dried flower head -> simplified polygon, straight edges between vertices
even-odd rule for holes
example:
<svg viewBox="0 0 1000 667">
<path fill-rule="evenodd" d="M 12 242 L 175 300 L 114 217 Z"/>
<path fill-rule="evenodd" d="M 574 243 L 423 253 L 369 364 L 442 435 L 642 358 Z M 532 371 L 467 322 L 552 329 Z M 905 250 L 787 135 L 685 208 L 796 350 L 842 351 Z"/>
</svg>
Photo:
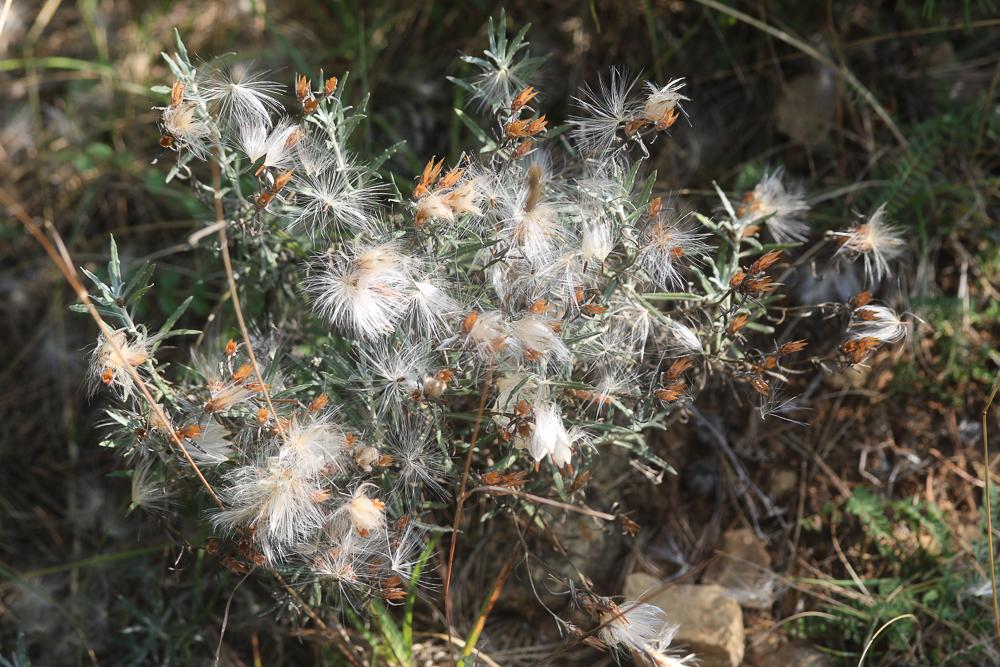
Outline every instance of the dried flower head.
<svg viewBox="0 0 1000 667">
<path fill-rule="evenodd" d="M 780 168 L 770 173 L 766 172 L 753 191 L 747 194 L 737 212 L 744 229 L 757 221 L 763 221 L 776 241 L 780 243 L 804 242 L 808 236 L 809 227 L 804 218 L 809 208 L 802 193 L 796 189 L 787 189 L 782 180 L 784 170 Z"/>
<path fill-rule="evenodd" d="M 834 232 L 833 236 L 840 244 L 836 255 L 851 260 L 863 257 L 865 274 L 869 282 L 877 283 L 890 274 L 889 262 L 902 254 L 905 244 L 898 228 L 888 222 L 884 203 L 862 224 L 857 225 L 845 232 Z"/>
</svg>

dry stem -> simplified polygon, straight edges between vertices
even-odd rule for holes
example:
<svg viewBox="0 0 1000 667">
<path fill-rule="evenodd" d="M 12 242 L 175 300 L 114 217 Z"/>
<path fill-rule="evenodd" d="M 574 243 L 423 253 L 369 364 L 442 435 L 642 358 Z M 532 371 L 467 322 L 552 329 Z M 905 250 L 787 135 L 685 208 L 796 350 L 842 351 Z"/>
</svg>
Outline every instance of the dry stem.
<svg viewBox="0 0 1000 667">
<path fill-rule="evenodd" d="M 78 277 L 73 263 L 56 229 L 51 230 L 56 245 L 47 238 L 41 229 L 14 198 L 5 191 L 0 190 L 0 201 L 14 217 L 20 221 L 42 247 L 70 285 L 77 297 L 84 305 L 110 347 L 139 389 L 150 408 L 167 430 L 171 440 L 178 448 L 202 484 L 220 509 L 224 507 L 222 502 L 192 457 L 176 432 L 162 408 L 155 399 L 137 370 L 128 362 L 111 329 L 91 302 L 88 292 Z"/>
</svg>

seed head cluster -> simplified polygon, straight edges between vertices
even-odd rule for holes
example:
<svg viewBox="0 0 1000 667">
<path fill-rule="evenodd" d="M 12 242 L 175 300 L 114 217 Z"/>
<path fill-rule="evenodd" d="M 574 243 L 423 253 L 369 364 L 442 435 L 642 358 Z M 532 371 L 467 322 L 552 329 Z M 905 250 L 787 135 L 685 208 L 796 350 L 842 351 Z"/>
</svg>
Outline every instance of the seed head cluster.
<svg viewBox="0 0 1000 667">
<path fill-rule="evenodd" d="M 855 365 L 906 336 L 910 323 L 866 292 L 843 304 L 785 304 L 782 289 L 803 271 L 798 258 L 850 271 L 856 262 L 874 290 L 889 274 L 904 245 L 882 206 L 866 222 L 822 236 L 803 190 L 788 183 L 781 169 L 768 171 L 743 199 L 723 193 L 705 215 L 660 188 L 649 166 L 652 151 L 684 131 L 697 97 L 682 78 L 643 83 L 616 69 L 579 93 L 566 135 L 546 113 L 546 91 L 531 82 L 541 60 L 528 57 L 524 31 L 510 39 L 503 24 L 489 29 L 490 49 L 481 57 L 466 56 L 478 73 L 455 83 L 471 93 L 476 106 L 462 114 L 478 141 L 453 161 L 428 155 L 419 173 L 390 177 L 382 158 L 355 153 L 351 137 L 363 114 L 346 103 L 347 77 L 295 75 L 287 87 L 245 66 L 194 66 L 182 46 L 167 60 L 175 77 L 160 115 L 161 146 L 177 158 L 170 175 L 201 185 L 202 162 L 214 163 L 222 177 L 222 221 L 240 249 L 234 260 L 244 300 L 266 287 L 274 294 L 253 336 L 206 335 L 190 373 L 165 373 L 155 354 L 160 338 L 132 322 L 126 285 L 105 286 L 122 325 L 91 354 L 90 386 L 112 390 L 117 424 L 131 428 L 142 416 L 141 439 L 125 428 L 121 440 L 134 466 L 133 504 L 164 511 L 192 476 L 171 444 L 175 435 L 216 492 L 221 506 L 209 513 L 219 537 L 239 544 L 234 569 L 264 567 L 290 572 L 295 582 L 318 582 L 351 599 L 372 595 L 396 602 L 420 555 L 435 505 L 450 497 L 474 429 L 491 450 L 474 457 L 474 475 L 491 486 L 530 486 L 535 494 L 553 495 L 552 477 L 582 484 L 608 442 L 645 451 L 643 430 L 692 405 L 701 391 L 735 390 L 764 416 L 782 417 L 794 374 Z M 674 633 L 657 608 L 635 601 L 597 613 L 602 642 L 660 665 L 691 664 L 667 650 Z M 810 309 L 832 313 L 811 340 L 782 338 L 776 323 Z M 136 377 L 153 387 L 172 423 L 153 423 L 135 390 Z M 808 253 L 803 245 L 832 239 L 836 248 Z"/>
</svg>

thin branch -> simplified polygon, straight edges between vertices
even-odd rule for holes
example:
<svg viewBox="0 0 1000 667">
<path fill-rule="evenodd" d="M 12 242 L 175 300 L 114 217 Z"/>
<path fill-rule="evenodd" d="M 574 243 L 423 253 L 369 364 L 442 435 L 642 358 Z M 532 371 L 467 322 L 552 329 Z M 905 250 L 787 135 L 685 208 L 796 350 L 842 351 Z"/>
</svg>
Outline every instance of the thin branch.
<svg viewBox="0 0 1000 667">
<path fill-rule="evenodd" d="M 216 221 L 214 227 L 217 227 L 221 253 L 227 278 L 229 292 L 240 331 L 256 376 L 278 431 L 283 440 L 287 438 L 283 427 L 277 413 L 274 408 L 267 385 L 264 380 L 252 346 L 239 299 L 229 249 L 225 218 L 222 203 L 221 178 L 221 171 L 217 156 L 216 159 L 211 160 L 212 182 L 214 193 L 214 205 Z"/>
<path fill-rule="evenodd" d="M 479 486 L 468 491 L 465 495 L 469 496 L 480 492 L 498 495 L 510 495 L 525 499 L 536 503 L 543 504 L 578 513 L 607 521 L 615 521 L 616 517 L 611 514 L 592 509 L 588 507 L 575 505 L 501 486 Z"/>
<path fill-rule="evenodd" d="M 41 229 L 14 198 L 4 190 L 0 190 L 0 201 L 22 224 L 43 248 L 60 271 L 99 328 L 102 335 L 123 367 L 128 372 L 150 407 L 167 431 L 171 441 L 176 445 L 202 484 L 220 509 L 225 507 L 214 489 L 205 477 L 174 429 L 162 407 L 153 397 L 145 382 L 134 367 L 127 360 L 122 349 L 115 339 L 113 330 L 104 320 L 91 301 L 88 292 L 77 275 L 75 266 L 56 229 L 51 229 L 55 244 L 49 240 Z"/>
</svg>

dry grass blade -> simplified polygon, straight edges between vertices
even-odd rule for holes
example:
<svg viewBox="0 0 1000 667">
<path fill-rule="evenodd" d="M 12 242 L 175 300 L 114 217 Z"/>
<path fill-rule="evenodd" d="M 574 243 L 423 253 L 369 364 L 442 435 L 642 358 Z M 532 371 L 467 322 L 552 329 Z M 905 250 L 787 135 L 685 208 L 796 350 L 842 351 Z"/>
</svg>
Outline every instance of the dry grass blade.
<svg viewBox="0 0 1000 667">
<path fill-rule="evenodd" d="M 987 539 L 995 635 L 998 649 L 1000 649 L 1000 603 L 998 603 L 998 594 L 992 521 L 991 496 L 991 469 L 989 452 L 988 429 L 988 417 L 990 409 L 1000 389 L 1000 373 L 998 373 L 981 415 L 982 421 L 981 426 L 983 446 L 984 466 L 984 501 L 987 523 Z"/>
<path fill-rule="evenodd" d="M 473 627 L 467 638 L 462 654 L 466 658 L 472 656 L 479 638 L 485 626 L 486 621 L 492 610 L 498 600 L 506 582 L 519 560 L 514 558 L 517 548 L 511 550 L 505 559 L 502 567 L 494 582 L 489 595 L 485 601 Z"/>
<path fill-rule="evenodd" d="M 794 47 L 826 66 L 835 71 L 870 105 L 876 114 L 886 125 L 896 140 L 905 151 L 910 152 L 909 143 L 885 108 L 878 101 L 868 88 L 861 83 L 846 67 L 839 65 L 802 40 L 738 10 L 734 9 L 714 0 L 696 0 L 698 3 L 753 26 Z"/>
<path fill-rule="evenodd" d="M 488 370 L 481 389 L 480 402 L 477 411 L 467 455 L 464 464 L 458 497 L 456 503 L 456 511 L 450 544 L 443 592 L 445 605 L 446 621 L 449 637 L 451 637 L 453 608 L 450 593 L 458 535 L 461 525 L 462 511 L 466 497 L 466 490 L 470 473 L 473 456 L 480 432 L 482 419 L 492 382 L 492 370 Z M 453 644 L 449 641 L 449 649 L 453 648 Z"/>
<path fill-rule="evenodd" d="M 891 619 L 878 628 L 878 629 L 868 641 L 865 646 L 858 663 L 858 667 L 862 666 L 869 650 L 882 632 L 898 621 L 907 619 L 916 622 L 917 618 L 912 614 L 902 614 Z"/>
</svg>

